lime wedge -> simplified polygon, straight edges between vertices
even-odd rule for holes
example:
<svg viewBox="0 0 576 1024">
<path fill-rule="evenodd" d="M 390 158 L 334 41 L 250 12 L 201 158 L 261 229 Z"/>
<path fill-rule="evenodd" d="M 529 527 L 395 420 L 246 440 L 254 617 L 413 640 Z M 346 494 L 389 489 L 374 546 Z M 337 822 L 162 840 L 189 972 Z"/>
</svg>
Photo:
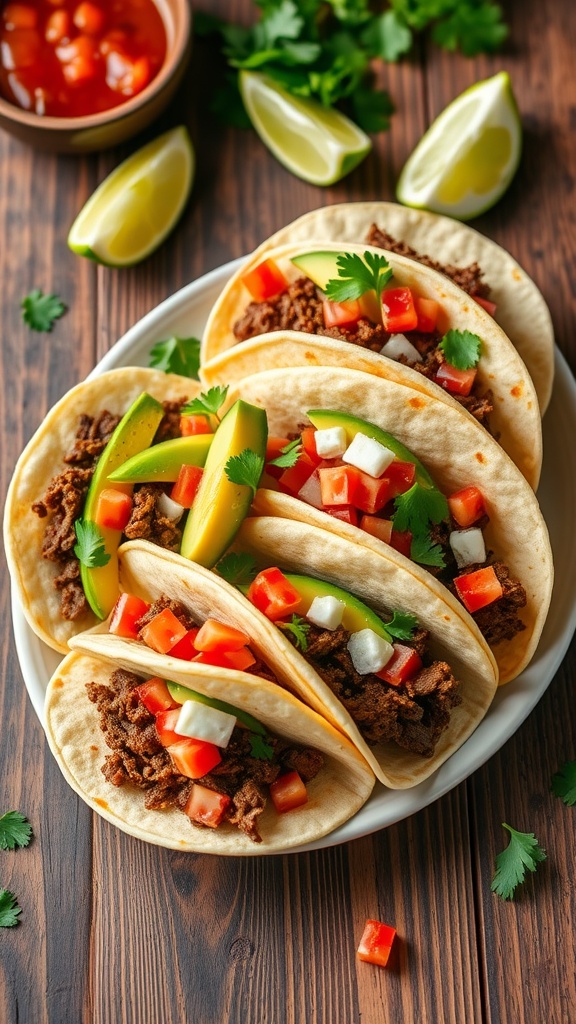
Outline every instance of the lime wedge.
<svg viewBox="0 0 576 1024">
<path fill-rule="evenodd" d="M 372 144 L 368 136 L 342 113 L 312 100 L 294 96 L 260 73 L 241 71 L 239 77 L 240 90 L 246 109 L 254 127 L 263 142 L 280 162 L 295 175 L 315 185 L 330 185 L 348 174 L 369 152 Z"/>
<path fill-rule="evenodd" d="M 139 262 L 155 250 L 170 232 L 181 215 L 192 186 L 195 164 L 193 148 L 186 127 L 180 126 L 156 138 L 133 154 L 117 167 L 99 186 L 80 211 L 69 232 L 68 245 L 74 252 L 113 267 L 127 266 Z"/>
<path fill-rule="evenodd" d="M 522 141 L 522 128 L 508 73 L 502 72 L 472 86 L 455 99 L 436 119 L 422 138 L 404 166 L 397 187 L 397 198 L 403 204 L 449 215 L 464 220 L 475 216 L 490 208 L 502 195 L 510 183 L 520 160 Z"/>
</svg>

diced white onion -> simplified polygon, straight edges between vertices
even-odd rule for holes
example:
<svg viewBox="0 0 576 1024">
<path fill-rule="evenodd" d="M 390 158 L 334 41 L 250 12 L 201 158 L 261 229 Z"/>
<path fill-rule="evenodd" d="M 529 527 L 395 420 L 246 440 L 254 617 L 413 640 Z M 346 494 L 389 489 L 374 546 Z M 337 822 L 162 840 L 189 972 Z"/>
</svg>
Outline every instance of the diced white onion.
<svg viewBox="0 0 576 1024">
<path fill-rule="evenodd" d="M 345 608 L 345 603 L 330 595 L 323 596 L 315 596 L 306 614 L 306 618 L 314 624 L 322 628 L 329 630 L 335 630 L 341 624 Z"/>
<path fill-rule="evenodd" d="M 334 458 L 342 455 L 346 449 L 347 445 L 346 433 L 344 427 L 333 427 L 331 428 L 319 429 L 315 431 L 314 438 L 317 454 L 323 458 Z"/>
<path fill-rule="evenodd" d="M 227 746 L 236 723 L 236 717 L 220 710 L 200 703 L 193 700 L 188 700 L 183 703 L 176 723 L 175 732 L 181 735 L 213 743 L 222 748 Z"/>
<path fill-rule="evenodd" d="M 455 557 L 458 567 L 460 568 L 477 563 L 483 563 L 486 559 L 486 552 L 483 534 L 481 529 L 477 528 L 472 528 L 464 530 L 451 532 L 449 536 L 449 542 Z"/>
<path fill-rule="evenodd" d="M 161 514 L 175 522 L 178 522 L 182 516 L 185 510 L 183 506 L 176 502 L 163 492 L 162 491 L 157 500 L 157 509 Z"/>
<path fill-rule="evenodd" d="M 375 478 L 379 478 L 385 471 L 395 458 L 394 453 L 375 439 L 358 432 L 342 456 L 343 461 L 353 466 Z"/>
<path fill-rule="evenodd" d="M 398 361 L 402 355 L 408 364 L 412 365 L 419 361 L 421 357 L 418 351 L 412 343 L 402 334 L 392 334 L 380 351 L 380 353 L 387 357 Z"/>
<path fill-rule="evenodd" d="M 354 668 L 361 675 L 379 671 L 388 663 L 394 652 L 391 644 L 368 627 L 351 635 L 347 645 Z"/>
<path fill-rule="evenodd" d="M 321 491 L 320 480 L 317 471 L 314 471 L 298 492 L 298 497 L 302 500 L 318 509 L 322 509 L 323 505 L 321 495 Z"/>
</svg>

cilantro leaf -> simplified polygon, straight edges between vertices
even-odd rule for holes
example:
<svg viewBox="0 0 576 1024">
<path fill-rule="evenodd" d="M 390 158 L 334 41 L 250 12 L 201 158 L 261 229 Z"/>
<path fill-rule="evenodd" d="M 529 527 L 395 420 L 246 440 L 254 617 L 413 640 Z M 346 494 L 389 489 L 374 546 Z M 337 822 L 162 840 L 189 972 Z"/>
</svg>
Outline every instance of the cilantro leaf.
<svg viewBox="0 0 576 1024">
<path fill-rule="evenodd" d="M 9 811 L 0 817 L 0 849 L 5 850 L 14 850 L 16 846 L 20 847 L 24 847 L 29 844 L 32 833 L 32 828 L 26 817 L 20 813 L 15 811 Z"/>
<path fill-rule="evenodd" d="M 480 358 L 482 342 L 478 336 L 467 330 L 450 330 L 444 336 L 439 344 L 448 363 L 460 370 L 467 370 L 476 366 Z"/>
<path fill-rule="evenodd" d="M 420 564 L 441 568 L 445 567 L 445 561 L 443 551 L 441 545 L 437 543 L 433 543 L 428 535 L 415 535 L 412 540 L 410 552 L 410 556 L 412 560 Z"/>
<path fill-rule="evenodd" d="M 571 761 L 565 763 L 561 769 L 552 777 L 552 791 L 556 796 L 560 797 L 567 806 L 574 806 L 576 803 L 576 761 Z"/>
<path fill-rule="evenodd" d="M 428 524 L 440 522 L 448 517 L 448 502 L 444 495 L 435 487 L 425 487 L 416 482 L 409 490 L 395 499 L 395 511 L 392 518 L 395 530 L 401 532 L 408 530 L 415 536 L 426 536 L 428 532 Z"/>
<path fill-rule="evenodd" d="M 12 927 L 19 923 L 18 918 L 21 913 L 21 909 L 17 903 L 16 898 L 10 891 L 3 889 L 0 892 L 0 927 Z"/>
<path fill-rule="evenodd" d="M 230 457 L 225 466 L 225 472 L 227 477 L 230 482 L 240 485 L 244 485 L 251 488 L 254 496 L 258 487 L 258 484 L 264 468 L 264 458 L 249 448 L 245 448 L 239 455 Z"/>
<path fill-rule="evenodd" d="M 187 403 L 182 407 L 181 412 L 184 415 L 197 414 L 217 415 L 220 409 L 224 403 L 229 389 L 228 386 L 222 386 L 218 385 L 209 389 L 206 393 L 201 393 L 200 396 Z"/>
<path fill-rule="evenodd" d="M 384 13 L 372 19 L 369 24 L 364 30 L 361 38 L 374 57 L 379 57 L 388 62 L 396 62 L 401 56 L 409 51 L 412 45 L 413 33 L 399 13 L 393 10 L 389 10 Z"/>
<path fill-rule="evenodd" d="M 256 562 L 252 556 L 244 552 L 229 552 L 215 566 L 216 571 L 230 584 L 237 587 L 246 586 L 250 584 L 257 574 Z"/>
<path fill-rule="evenodd" d="M 499 5 L 481 0 L 461 0 L 453 6 L 455 10 L 433 27 L 432 39 L 440 46 L 450 51 L 460 49 L 465 56 L 471 57 L 483 52 L 492 52 L 500 46 L 508 35 L 508 27 L 501 22 L 502 11 Z"/>
<path fill-rule="evenodd" d="M 264 737 L 254 733 L 250 733 L 249 738 L 251 750 L 251 756 L 260 760 L 271 760 L 274 755 L 274 748 L 268 743 Z"/>
<path fill-rule="evenodd" d="M 339 254 L 336 261 L 338 269 L 339 279 L 332 279 L 328 281 L 324 290 L 328 299 L 337 303 L 359 298 L 368 291 L 374 290 L 379 297 L 385 285 L 393 274 L 392 270 L 385 256 L 366 251 L 362 257 L 358 254 L 343 253 Z"/>
<path fill-rule="evenodd" d="M 55 320 L 61 317 L 66 311 L 66 306 L 56 294 L 44 294 L 40 289 L 34 289 L 21 301 L 22 317 L 25 323 L 33 330 L 39 332 L 50 332 L 53 328 Z"/>
<path fill-rule="evenodd" d="M 81 564 L 89 568 L 105 566 L 110 560 L 110 555 L 105 550 L 104 539 L 97 525 L 90 521 L 77 520 L 74 525 L 76 536 L 78 541 L 73 550 Z"/>
<path fill-rule="evenodd" d="M 304 653 L 308 648 L 308 642 L 307 635 L 311 626 L 302 618 L 294 614 L 290 621 L 283 621 L 277 620 L 276 625 L 293 636 L 295 642 L 295 646 Z"/>
<path fill-rule="evenodd" d="M 504 899 L 512 899 L 517 886 L 525 880 L 526 870 L 534 872 L 538 864 L 546 859 L 546 852 L 539 844 L 533 833 L 524 833 L 517 831 L 503 822 L 502 827 L 508 830 L 511 837 L 508 847 L 496 857 L 496 870 L 491 885 L 491 890 Z"/>
<path fill-rule="evenodd" d="M 416 616 L 410 613 L 394 610 L 393 617 L 389 622 L 384 623 L 387 632 L 394 638 L 400 640 L 410 640 L 414 631 L 418 625 L 418 621 Z"/>
<path fill-rule="evenodd" d="M 149 352 L 149 363 L 150 367 L 159 369 L 167 373 L 173 373 L 192 378 L 198 381 L 198 375 L 200 363 L 200 340 L 194 337 L 184 338 L 174 336 L 168 339 L 157 342 Z"/>
<path fill-rule="evenodd" d="M 280 449 L 282 454 L 272 460 L 270 464 L 283 468 L 289 468 L 294 466 L 298 460 L 302 450 L 302 444 L 301 437 L 298 437 Z"/>
</svg>

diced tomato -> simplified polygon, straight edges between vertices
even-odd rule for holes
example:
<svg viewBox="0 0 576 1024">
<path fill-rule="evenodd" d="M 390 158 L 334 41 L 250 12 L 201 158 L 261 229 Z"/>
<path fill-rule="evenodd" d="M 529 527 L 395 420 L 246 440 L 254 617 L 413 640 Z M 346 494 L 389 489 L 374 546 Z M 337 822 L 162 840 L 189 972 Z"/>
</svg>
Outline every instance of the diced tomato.
<svg viewBox="0 0 576 1024">
<path fill-rule="evenodd" d="M 362 315 L 358 299 L 340 302 L 336 302 L 328 300 L 324 300 L 323 305 L 323 313 L 324 323 L 326 328 L 356 324 Z"/>
<path fill-rule="evenodd" d="M 446 362 L 439 366 L 435 379 L 438 384 L 451 393 L 467 396 L 471 391 L 477 372 L 475 368 L 464 370 L 459 369 Z"/>
<path fill-rule="evenodd" d="M 353 502 L 361 512 L 372 514 L 381 510 L 393 496 L 391 485 L 386 475 L 380 478 L 375 478 L 359 470 L 357 484 Z"/>
<path fill-rule="evenodd" d="M 113 609 L 109 624 L 109 632 L 115 635 L 126 638 L 137 639 L 138 632 L 136 628 L 136 623 L 148 610 L 150 605 L 135 595 L 124 593 L 119 596 Z"/>
<path fill-rule="evenodd" d="M 143 642 L 156 651 L 163 654 L 167 653 L 187 634 L 187 629 L 178 619 L 169 608 L 165 608 L 151 619 L 143 628 L 140 634 Z"/>
<path fill-rule="evenodd" d="M 70 23 L 70 17 L 68 12 L 63 10 L 55 10 L 49 17 L 46 22 L 45 31 L 45 38 L 49 43 L 56 44 L 66 37 L 69 37 L 71 28 Z"/>
<path fill-rule="evenodd" d="M 217 746 L 205 741 L 190 738 L 186 738 L 173 743 L 167 748 L 177 771 L 188 778 L 195 779 L 201 778 L 213 769 L 222 760 L 220 752 Z"/>
<path fill-rule="evenodd" d="M 388 962 L 393 943 L 396 936 L 396 929 L 378 921 L 368 919 L 357 951 L 358 958 L 364 961 L 385 967 Z"/>
<path fill-rule="evenodd" d="M 261 302 L 273 297 L 287 290 L 288 286 L 287 280 L 273 259 L 267 259 L 252 270 L 242 275 L 241 279 L 255 301 Z"/>
<path fill-rule="evenodd" d="M 304 452 L 306 453 L 313 463 L 317 464 L 322 461 L 322 457 L 318 455 L 316 448 L 315 436 L 316 432 L 316 427 L 307 427 L 302 430 L 301 437 Z"/>
<path fill-rule="evenodd" d="M 367 319 L 376 324 L 381 322 L 381 313 L 380 304 L 377 296 L 375 290 L 371 289 L 365 293 L 360 297 L 359 302 L 362 317 Z"/>
<path fill-rule="evenodd" d="M 294 466 L 287 468 L 279 478 L 279 484 L 281 488 L 291 494 L 296 495 L 300 489 L 314 471 L 315 465 L 306 453 L 302 452 Z"/>
<path fill-rule="evenodd" d="M 164 747 L 168 747 L 179 742 L 182 738 L 182 734 L 176 731 L 176 726 L 182 706 L 178 705 L 174 708 L 159 711 L 156 715 L 156 728 L 160 742 Z"/>
<path fill-rule="evenodd" d="M 297 771 L 292 771 L 283 775 L 270 784 L 270 796 L 275 808 L 278 813 L 284 813 L 293 809 L 306 803 L 308 799 L 308 795 L 306 787 Z"/>
<path fill-rule="evenodd" d="M 343 465 L 329 468 L 319 468 L 318 473 L 321 491 L 322 506 L 357 505 L 356 491 L 361 473 L 355 466 Z"/>
<path fill-rule="evenodd" d="M 25 4 L 17 3 L 9 3 L 4 8 L 2 15 L 5 24 L 8 29 L 33 29 L 37 27 L 38 14 L 34 7 Z"/>
<path fill-rule="evenodd" d="M 467 610 L 472 613 L 498 600 L 503 594 L 503 588 L 492 565 L 475 571 L 455 578 L 454 583 L 457 593 Z"/>
<path fill-rule="evenodd" d="M 62 72 L 67 84 L 71 85 L 80 86 L 95 76 L 97 72 L 96 54 L 94 41 L 87 35 L 78 35 L 72 40 L 63 45 L 57 47 L 56 54 L 62 66 Z"/>
<path fill-rule="evenodd" d="M 126 527 L 131 515 L 133 503 L 131 495 L 127 494 L 120 490 L 111 487 L 102 489 L 98 497 L 94 519 L 98 526 L 121 531 Z"/>
<path fill-rule="evenodd" d="M 277 567 L 271 567 L 260 572 L 250 585 L 247 594 L 249 600 L 265 615 L 273 621 L 287 616 L 297 611 L 301 604 L 302 599 L 297 590 Z"/>
<path fill-rule="evenodd" d="M 200 414 L 187 414 L 180 417 L 180 432 L 182 436 L 191 436 L 201 434 L 209 434 L 213 432 L 207 416 Z"/>
<path fill-rule="evenodd" d="M 301 500 L 309 504 L 318 509 L 323 509 L 320 481 L 317 468 L 308 478 L 297 493 L 297 497 Z"/>
<path fill-rule="evenodd" d="M 414 296 L 414 303 L 418 318 L 417 325 L 417 330 L 424 333 L 430 333 L 434 331 L 436 327 L 440 307 L 437 301 L 418 296 Z"/>
<path fill-rule="evenodd" d="M 185 508 L 191 508 L 203 475 L 203 468 L 195 466 L 184 465 L 180 468 L 178 476 L 170 492 L 170 498 Z"/>
<path fill-rule="evenodd" d="M 94 35 L 98 34 L 103 30 L 105 18 L 104 12 L 97 6 L 87 0 L 83 0 L 76 8 L 74 12 L 73 19 L 74 24 L 79 31 Z"/>
<path fill-rule="evenodd" d="M 385 472 L 384 477 L 389 481 L 391 489 L 391 497 L 396 497 L 408 491 L 414 485 L 416 474 L 416 467 L 414 463 L 395 460 L 388 466 Z"/>
<path fill-rule="evenodd" d="M 387 520 L 371 515 L 363 515 L 360 521 L 360 528 L 366 532 L 379 539 L 385 543 L 390 544 L 392 529 L 392 524 L 391 520 Z"/>
<path fill-rule="evenodd" d="M 256 658 L 247 646 L 235 651 L 229 650 L 222 655 L 225 661 L 230 667 L 240 671 L 245 671 L 256 663 Z"/>
<path fill-rule="evenodd" d="M 382 320 L 385 330 L 391 333 L 409 331 L 417 328 L 418 318 L 410 288 L 402 287 L 383 291 L 381 296 L 382 314 Z"/>
<path fill-rule="evenodd" d="M 397 531 L 392 529 L 390 540 L 390 546 L 397 550 L 406 557 L 410 558 L 411 553 L 412 535 L 411 531 Z"/>
<path fill-rule="evenodd" d="M 194 821 L 212 828 L 219 827 L 231 803 L 230 797 L 196 783 L 192 788 L 191 794 L 184 808 L 184 812 Z"/>
<path fill-rule="evenodd" d="M 339 507 L 325 508 L 324 511 L 334 518 L 350 524 L 354 526 L 358 526 L 358 512 L 354 507 L 348 506 Z"/>
<path fill-rule="evenodd" d="M 213 651 L 220 652 L 237 651 L 248 644 L 250 640 L 249 636 L 234 627 L 209 617 L 202 625 L 196 637 L 195 646 L 197 651 L 209 652 Z"/>
<path fill-rule="evenodd" d="M 193 659 L 197 652 L 194 645 L 194 641 L 198 632 L 198 628 L 194 627 L 185 634 L 170 650 L 170 656 L 189 661 Z"/>
<path fill-rule="evenodd" d="M 497 304 L 484 297 L 477 295 L 473 295 L 474 300 L 482 307 L 492 316 L 494 316 L 497 308 Z"/>
<path fill-rule="evenodd" d="M 165 680 L 155 677 L 148 680 L 136 688 L 140 700 L 151 714 L 156 715 L 160 712 L 169 710 L 181 707 L 173 699 L 169 693 Z"/>
<path fill-rule="evenodd" d="M 268 437 L 267 444 L 265 462 L 265 472 L 276 479 L 280 478 L 285 470 L 281 467 L 277 466 L 271 464 L 273 460 L 279 457 L 282 453 L 282 449 L 291 443 L 288 438 L 277 437 Z"/>
<path fill-rule="evenodd" d="M 461 528 L 467 528 L 471 526 L 485 515 L 485 505 L 483 496 L 480 490 L 476 486 L 472 485 L 456 492 L 448 497 L 448 503 L 451 514 Z"/>
<path fill-rule="evenodd" d="M 400 686 L 422 669 L 422 660 L 416 651 L 412 648 L 402 644 L 394 643 L 393 648 L 394 653 L 388 662 L 380 671 L 375 673 L 380 678 L 394 686 Z"/>
</svg>

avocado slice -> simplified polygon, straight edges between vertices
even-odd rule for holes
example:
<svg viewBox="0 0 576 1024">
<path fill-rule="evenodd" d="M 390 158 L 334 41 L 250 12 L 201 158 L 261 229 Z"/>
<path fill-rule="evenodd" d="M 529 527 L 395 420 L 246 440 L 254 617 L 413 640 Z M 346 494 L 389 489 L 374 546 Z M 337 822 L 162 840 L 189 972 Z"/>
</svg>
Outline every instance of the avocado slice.
<svg viewBox="0 0 576 1024">
<path fill-rule="evenodd" d="M 204 466 L 214 434 L 197 434 L 168 440 L 144 449 L 127 460 L 107 477 L 110 482 L 128 482 L 133 483 L 156 482 L 176 482 L 182 465 Z"/>
<path fill-rule="evenodd" d="M 118 424 L 97 463 L 88 491 L 82 518 L 84 523 L 93 522 L 99 497 L 102 490 L 109 486 L 108 475 L 139 450 L 149 447 L 164 414 L 163 405 L 144 391 L 135 401 Z M 117 550 L 121 537 L 121 531 L 96 526 L 103 538 L 105 549 L 110 558 L 106 566 L 90 567 L 80 564 L 81 581 L 88 603 L 98 618 L 105 619 L 113 608 L 119 593 Z M 132 493 L 132 483 L 119 483 L 113 486 L 127 495 Z"/>
<path fill-rule="evenodd" d="M 267 731 L 260 722 L 248 713 L 234 706 L 216 698 L 209 697 L 183 685 L 170 681 L 165 681 L 172 699 L 181 704 L 188 700 L 193 700 L 216 709 L 233 715 L 252 732 L 265 736 Z"/>
<path fill-rule="evenodd" d="M 385 625 L 376 613 L 361 601 L 350 593 L 335 585 L 325 581 L 302 575 L 286 574 L 286 577 L 302 597 L 302 614 L 306 615 L 315 597 L 332 596 L 345 604 L 342 624 L 345 629 L 352 633 L 368 628 L 387 641 L 392 644 L 392 638 L 386 629 Z"/>
<path fill-rule="evenodd" d="M 250 508 L 253 492 L 249 485 L 232 483 L 226 476 L 225 467 L 231 457 L 238 456 L 248 448 L 264 460 L 267 441 L 267 420 L 266 411 L 239 399 L 223 417 L 208 453 L 203 474 L 195 500 L 184 527 L 180 551 L 182 555 L 208 568 L 213 567 L 223 553 L 228 548 Z"/>
<path fill-rule="evenodd" d="M 332 427 L 343 427 L 349 444 L 353 438 L 359 432 L 378 441 L 394 453 L 399 460 L 413 463 L 416 467 L 416 480 L 420 485 L 430 488 L 436 488 L 433 478 L 415 455 L 392 435 L 375 425 L 349 414 L 337 411 L 319 409 L 307 411 L 308 418 L 317 429 L 324 429 Z"/>
<path fill-rule="evenodd" d="M 302 254 L 291 258 L 291 262 L 296 266 L 324 292 L 328 281 L 339 277 L 337 260 L 341 253 L 334 251 L 318 251 Z"/>
</svg>

